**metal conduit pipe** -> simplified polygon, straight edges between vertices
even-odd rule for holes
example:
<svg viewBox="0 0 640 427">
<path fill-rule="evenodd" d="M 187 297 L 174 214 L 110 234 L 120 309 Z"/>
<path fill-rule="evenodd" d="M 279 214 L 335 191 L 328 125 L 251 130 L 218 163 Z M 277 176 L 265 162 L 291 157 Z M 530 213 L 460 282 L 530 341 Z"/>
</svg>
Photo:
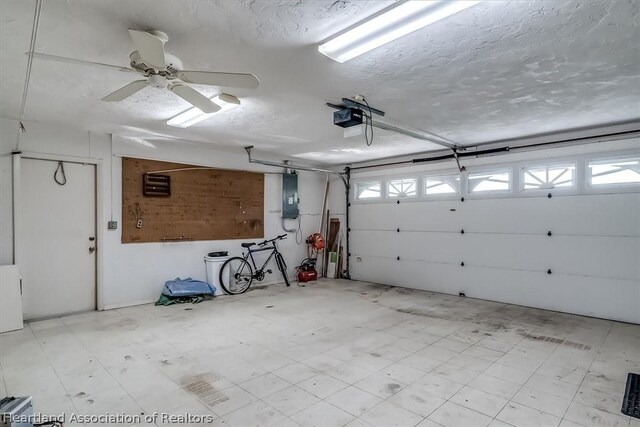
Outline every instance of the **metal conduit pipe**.
<svg viewBox="0 0 640 427">
<path fill-rule="evenodd" d="M 345 250 L 347 254 L 345 270 L 344 274 L 345 278 L 350 279 L 350 264 L 349 241 L 349 214 L 350 168 L 346 167 L 344 173 L 331 170 L 287 163 L 281 163 L 267 160 L 255 159 L 252 157 L 251 152 L 254 146 L 244 147 L 248 155 L 248 159 L 249 163 L 261 164 L 261 165 L 277 167 L 288 169 L 301 170 L 320 173 L 325 173 L 335 175 L 339 177 L 345 187 L 345 192 L 346 212 L 345 217 L 346 235 Z"/>
<path fill-rule="evenodd" d="M 249 160 L 249 163 L 253 163 L 277 167 L 315 172 L 332 174 L 338 176 L 347 188 L 349 184 L 343 173 L 331 170 L 311 167 L 307 166 L 291 164 L 292 163 L 281 163 L 267 160 L 255 159 L 252 157 L 251 152 L 254 146 L 248 146 L 244 147 L 247 152 Z"/>
</svg>

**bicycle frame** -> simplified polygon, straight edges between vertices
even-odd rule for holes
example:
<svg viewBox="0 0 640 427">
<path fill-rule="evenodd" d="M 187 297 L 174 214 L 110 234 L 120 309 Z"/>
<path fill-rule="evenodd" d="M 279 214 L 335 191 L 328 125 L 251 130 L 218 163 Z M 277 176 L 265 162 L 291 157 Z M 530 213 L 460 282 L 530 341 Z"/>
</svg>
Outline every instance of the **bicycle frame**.
<svg viewBox="0 0 640 427">
<path fill-rule="evenodd" d="M 257 276 L 265 270 L 265 268 L 268 264 L 279 252 L 275 241 L 273 241 L 271 245 L 256 249 L 247 248 L 247 254 L 243 253 L 243 258 L 246 260 L 251 260 L 254 270 L 254 276 Z M 258 268 L 253 255 L 254 253 L 259 252 L 267 251 L 271 249 L 271 253 L 259 269 Z"/>
</svg>

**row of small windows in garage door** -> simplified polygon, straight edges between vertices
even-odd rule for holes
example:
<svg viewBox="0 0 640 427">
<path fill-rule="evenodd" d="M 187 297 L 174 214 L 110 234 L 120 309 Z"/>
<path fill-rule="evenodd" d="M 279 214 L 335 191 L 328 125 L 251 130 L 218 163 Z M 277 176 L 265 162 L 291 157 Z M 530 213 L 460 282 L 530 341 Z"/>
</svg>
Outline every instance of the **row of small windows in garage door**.
<svg viewBox="0 0 640 427">
<path fill-rule="evenodd" d="M 435 174 L 386 179 L 374 179 L 354 183 L 354 198 L 358 200 L 372 200 L 384 198 L 419 197 L 434 197 L 461 194 L 461 180 L 466 180 L 466 193 L 473 194 L 509 193 L 513 191 L 514 184 L 513 167 L 497 167 L 497 168 L 465 173 Z M 585 169 L 583 176 L 585 180 L 585 188 L 627 187 L 640 186 L 640 156 L 621 158 L 594 159 L 583 162 Z M 541 165 L 524 166 L 520 168 L 519 183 L 519 190 L 523 192 L 542 191 L 556 189 L 570 190 L 577 188 L 576 160 L 567 162 Z"/>
</svg>

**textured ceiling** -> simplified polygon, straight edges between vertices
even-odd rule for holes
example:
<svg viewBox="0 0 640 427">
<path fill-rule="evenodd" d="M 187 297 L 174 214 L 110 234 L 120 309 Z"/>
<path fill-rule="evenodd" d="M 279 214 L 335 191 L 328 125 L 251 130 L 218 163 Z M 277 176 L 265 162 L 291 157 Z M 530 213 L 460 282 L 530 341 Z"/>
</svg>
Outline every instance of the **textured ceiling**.
<svg viewBox="0 0 640 427">
<path fill-rule="evenodd" d="M 388 117 L 464 145 L 640 119 L 640 2 L 632 0 L 584 1 L 487 1 L 341 65 L 317 53 L 317 43 L 388 5 L 390 1 L 158 1 L 44 1 L 36 48 L 39 52 L 128 66 L 128 55 L 133 49 L 126 28 L 163 30 L 170 36 L 165 50 L 181 58 L 186 68 L 254 73 L 262 81 L 259 90 L 225 90 L 241 98 L 243 107 L 217 116 L 185 130 L 166 126 L 166 120 L 189 107 L 172 93 L 147 88 L 121 103 L 103 103 L 98 99 L 138 77 L 131 74 L 90 67 L 34 60 L 25 120 L 65 123 L 93 130 L 139 137 L 150 141 L 171 138 L 209 142 L 223 146 L 253 145 L 264 151 L 327 163 L 351 162 L 437 149 L 433 144 L 378 130 L 373 147 L 366 147 L 361 137 L 344 138 L 341 129 L 332 125 L 331 110 L 323 104 L 356 94 L 364 94 L 372 105 L 387 112 Z M 19 113 L 35 1 L 1 0 L 0 61 L 1 96 L 0 115 L 16 119 Z M 197 88 L 207 95 L 218 92 L 218 88 L 201 86 Z"/>
</svg>

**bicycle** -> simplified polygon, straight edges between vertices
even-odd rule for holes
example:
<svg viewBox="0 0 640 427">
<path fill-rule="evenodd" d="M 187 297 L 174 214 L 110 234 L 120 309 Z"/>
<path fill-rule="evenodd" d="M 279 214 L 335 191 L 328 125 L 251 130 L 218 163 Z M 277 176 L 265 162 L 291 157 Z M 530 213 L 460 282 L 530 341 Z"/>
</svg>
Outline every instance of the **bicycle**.
<svg viewBox="0 0 640 427">
<path fill-rule="evenodd" d="M 265 268 L 272 258 L 275 258 L 277 267 L 282 274 L 286 287 L 290 286 L 289 280 L 287 274 L 287 267 L 284 259 L 282 255 L 278 250 L 276 241 L 285 239 L 288 235 L 284 234 L 276 237 L 276 238 L 257 243 L 258 249 L 251 249 L 257 244 L 254 242 L 246 242 L 241 244 L 242 247 L 247 249 L 247 254 L 243 252 L 242 257 L 233 257 L 227 260 L 222 266 L 220 273 L 220 284 L 223 290 L 228 294 L 234 295 L 241 294 L 247 291 L 254 280 L 261 281 L 265 278 L 266 274 L 272 274 L 271 270 Z M 257 268 L 253 254 L 262 251 L 272 250 L 269 256 L 261 267 Z"/>
</svg>

